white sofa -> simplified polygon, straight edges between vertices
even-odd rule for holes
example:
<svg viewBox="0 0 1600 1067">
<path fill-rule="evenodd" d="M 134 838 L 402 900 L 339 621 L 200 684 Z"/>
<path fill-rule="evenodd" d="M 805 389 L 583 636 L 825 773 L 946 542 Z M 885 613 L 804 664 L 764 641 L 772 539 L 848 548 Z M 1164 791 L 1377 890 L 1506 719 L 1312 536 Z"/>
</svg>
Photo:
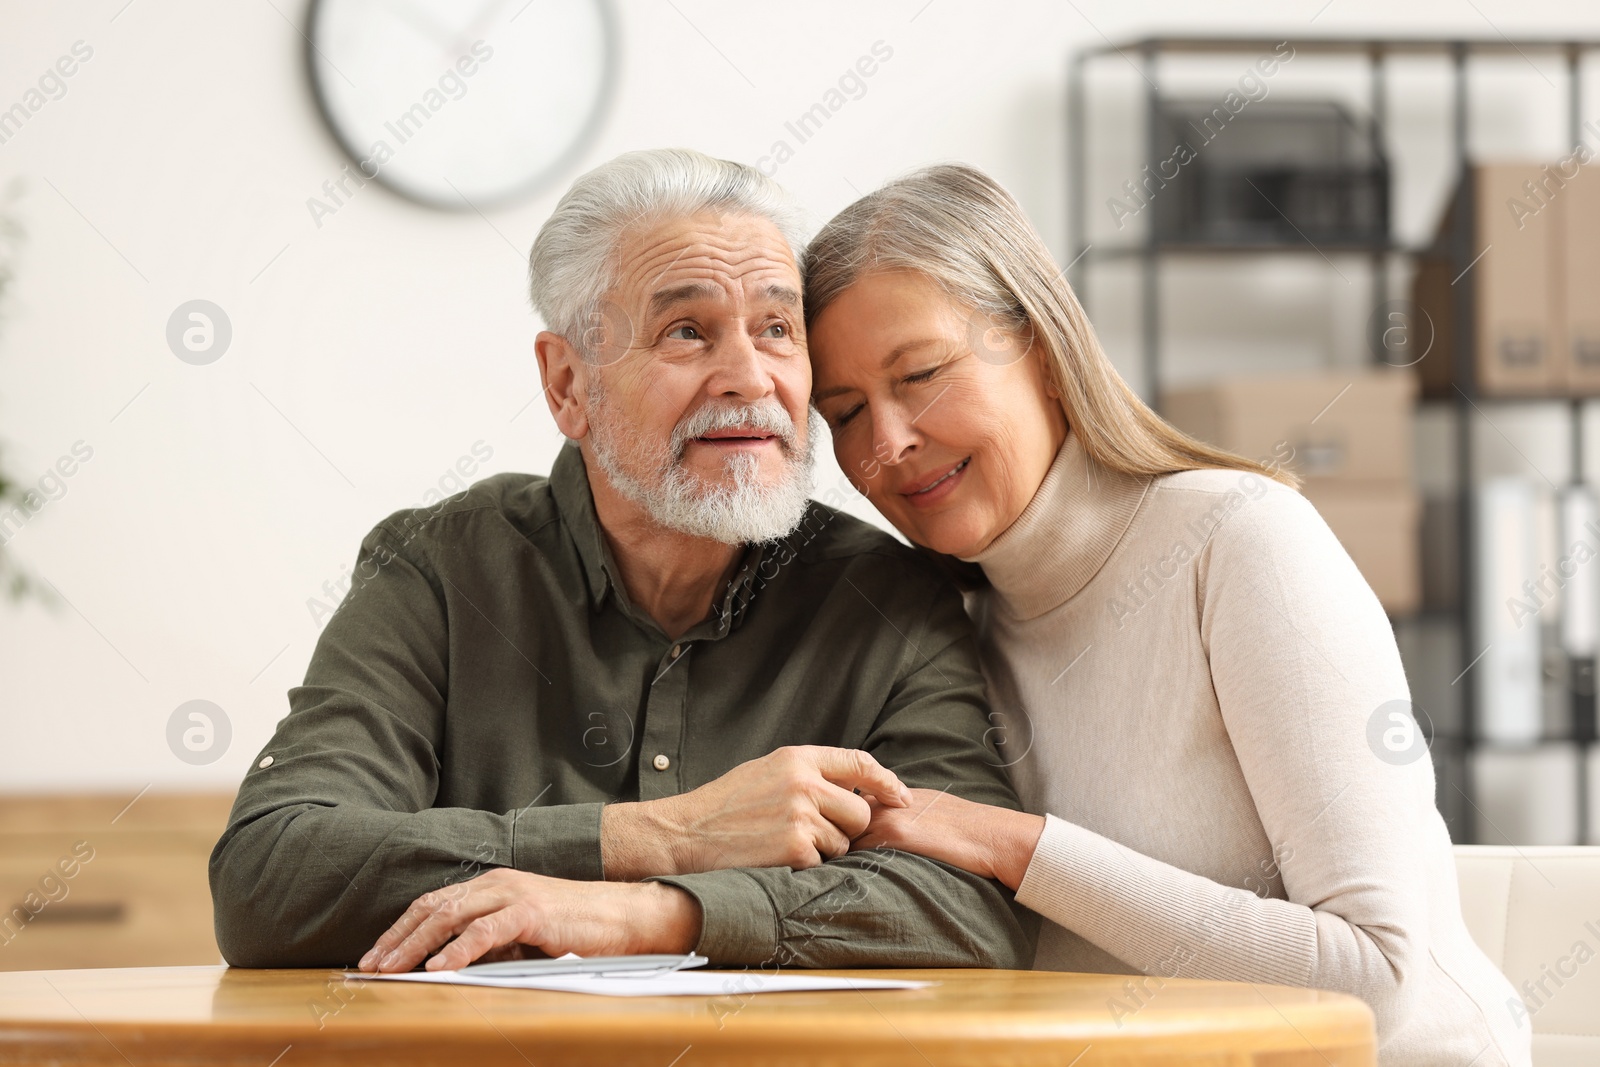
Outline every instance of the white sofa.
<svg viewBox="0 0 1600 1067">
<path fill-rule="evenodd" d="M 1600 847 L 1551 847 L 1455 846 L 1463 916 L 1474 939 L 1507 976 L 1523 998 L 1532 1032 L 1535 1067 L 1597 1067 L 1600 1063 Z"/>
</svg>

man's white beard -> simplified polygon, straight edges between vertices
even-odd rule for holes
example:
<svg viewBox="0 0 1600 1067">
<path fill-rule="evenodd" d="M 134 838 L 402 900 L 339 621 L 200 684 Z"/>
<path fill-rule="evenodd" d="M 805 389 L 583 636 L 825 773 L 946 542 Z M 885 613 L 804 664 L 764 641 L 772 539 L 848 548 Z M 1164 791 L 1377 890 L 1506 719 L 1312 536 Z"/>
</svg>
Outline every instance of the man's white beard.
<svg viewBox="0 0 1600 1067">
<path fill-rule="evenodd" d="M 796 427 L 786 411 L 774 401 L 764 405 L 706 404 L 678 423 L 667 446 L 655 448 L 634 440 L 596 382 L 590 393 L 590 441 L 595 456 L 614 488 L 643 508 L 658 525 L 682 533 L 733 545 L 772 540 L 794 531 L 804 516 L 813 486 L 814 450 L 824 425 L 815 407 L 808 410 L 808 426 L 803 454 L 797 454 Z M 682 464 L 689 441 L 714 430 L 747 425 L 776 434 L 787 457 L 786 472 L 779 484 L 768 486 L 761 481 L 761 457 L 740 451 L 725 457 L 724 470 L 733 484 L 706 484 Z"/>
</svg>

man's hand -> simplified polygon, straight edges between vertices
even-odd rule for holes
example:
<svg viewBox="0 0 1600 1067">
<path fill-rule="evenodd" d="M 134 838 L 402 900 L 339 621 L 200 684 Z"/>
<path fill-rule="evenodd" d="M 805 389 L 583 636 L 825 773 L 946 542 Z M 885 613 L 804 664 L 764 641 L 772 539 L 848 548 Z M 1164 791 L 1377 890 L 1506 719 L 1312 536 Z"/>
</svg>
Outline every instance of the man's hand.
<svg viewBox="0 0 1600 1067">
<path fill-rule="evenodd" d="M 863 750 L 816 746 L 788 746 L 738 766 L 716 780 L 687 793 L 654 801 L 606 804 L 602 810 L 601 835 L 602 862 L 607 880 L 634 880 L 652 875 L 691 873 L 737 867 L 788 867 L 802 871 L 849 852 L 850 841 L 865 830 L 872 814 L 869 800 L 890 809 L 905 805 L 910 794 L 896 776 Z"/>
<path fill-rule="evenodd" d="M 939 790 L 912 789 L 909 804 L 892 809 L 873 803 L 870 827 L 852 842 L 853 851 L 882 847 L 919 854 L 997 881 L 1016 891 L 1027 869 L 1046 821 L 1041 816 L 972 802 Z"/>
<path fill-rule="evenodd" d="M 701 907 L 687 892 L 659 883 L 614 884 L 560 879 L 499 867 L 477 877 L 419 897 L 362 958 L 358 966 L 363 971 L 408 972 L 437 949 L 426 965 L 427 970 L 458 969 L 489 953 L 492 959 L 573 953 L 585 956 L 689 952 L 700 940 Z"/>
</svg>

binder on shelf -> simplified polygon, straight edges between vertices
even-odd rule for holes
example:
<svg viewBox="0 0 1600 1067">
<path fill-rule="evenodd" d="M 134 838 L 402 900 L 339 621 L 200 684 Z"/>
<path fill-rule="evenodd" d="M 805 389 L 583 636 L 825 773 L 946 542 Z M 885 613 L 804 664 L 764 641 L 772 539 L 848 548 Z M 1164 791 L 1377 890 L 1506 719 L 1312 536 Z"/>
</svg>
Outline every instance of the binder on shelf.
<svg viewBox="0 0 1600 1067">
<path fill-rule="evenodd" d="M 1538 576 L 1538 554 L 1535 521 L 1536 496 L 1532 482 L 1522 476 L 1486 479 L 1475 497 L 1476 522 L 1475 585 L 1476 646 L 1483 650 L 1473 669 L 1478 697 L 1478 734 L 1490 741 L 1533 743 L 1542 736 L 1542 680 L 1540 626 L 1537 611 L 1523 610 L 1531 602 L 1525 583 L 1531 585 Z"/>
<path fill-rule="evenodd" d="M 1559 553 L 1547 585 L 1559 585 L 1561 598 L 1560 631 L 1563 651 L 1571 658 L 1593 658 L 1600 643 L 1600 562 L 1594 559 L 1600 525 L 1600 507 L 1593 489 L 1586 485 L 1569 485 L 1559 495 L 1560 518 Z"/>
<path fill-rule="evenodd" d="M 1596 533 L 1600 531 L 1600 502 L 1589 485 L 1571 484 L 1560 495 L 1560 521 L 1559 552 L 1549 584 L 1559 584 L 1561 596 L 1560 629 L 1561 646 L 1567 657 L 1568 702 L 1571 738 L 1584 745 L 1594 740 L 1596 724 L 1596 652 L 1600 642 L 1600 588 L 1595 557 Z"/>
<path fill-rule="evenodd" d="M 1595 784 L 1600 782 L 1600 747 L 1590 746 L 1586 754 L 1587 788 L 1587 830 L 1586 839 L 1578 843 L 1590 845 L 1600 845 L 1600 789 L 1595 788 Z"/>
</svg>

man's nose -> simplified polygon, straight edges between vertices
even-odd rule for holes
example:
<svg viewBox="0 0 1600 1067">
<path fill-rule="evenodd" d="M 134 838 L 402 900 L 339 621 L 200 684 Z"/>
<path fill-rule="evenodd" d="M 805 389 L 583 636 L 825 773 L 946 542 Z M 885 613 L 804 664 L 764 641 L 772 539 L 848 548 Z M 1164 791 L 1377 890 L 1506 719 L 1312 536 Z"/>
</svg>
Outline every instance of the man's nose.
<svg viewBox="0 0 1600 1067">
<path fill-rule="evenodd" d="M 736 397 L 749 401 L 757 400 L 775 393 L 775 382 L 765 358 L 744 330 L 733 330 L 725 334 L 713 350 L 714 368 L 711 380 L 707 383 L 707 391 L 713 396 Z"/>
</svg>

